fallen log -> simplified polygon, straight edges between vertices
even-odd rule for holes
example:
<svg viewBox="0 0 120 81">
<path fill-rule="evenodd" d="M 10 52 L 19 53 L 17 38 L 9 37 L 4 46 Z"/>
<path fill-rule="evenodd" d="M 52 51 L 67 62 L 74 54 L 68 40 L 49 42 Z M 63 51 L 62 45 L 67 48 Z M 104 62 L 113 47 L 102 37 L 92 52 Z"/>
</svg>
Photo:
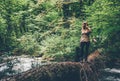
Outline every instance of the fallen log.
<svg viewBox="0 0 120 81">
<path fill-rule="evenodd" d="M 90 64 L 86 62 L 82 63 L 78 62 L 62 62 L 58 63 L 53 63 L 39 67 L 34 68 L 30 70 L 14 76 L 8 77 L 6 77 L 0 81 L 98 81 L 98 72 L 96 66 L 92 64 Z"/>
</svg>

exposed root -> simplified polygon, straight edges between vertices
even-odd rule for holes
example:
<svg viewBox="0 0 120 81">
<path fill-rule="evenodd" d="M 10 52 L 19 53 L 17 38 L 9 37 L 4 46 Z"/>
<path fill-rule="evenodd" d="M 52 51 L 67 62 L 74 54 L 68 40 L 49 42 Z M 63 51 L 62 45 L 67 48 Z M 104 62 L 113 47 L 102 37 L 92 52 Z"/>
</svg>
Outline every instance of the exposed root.
<svg viewBox="0 0 120 81">
<path fill-rule="evenodd" d="M 99 73 L 97 69 L 98 68 L 93 65 L 86 62 L 83 63 L 80 63 L 81 67 L 80 72 L 80 81 L 100 81 L 98 79 Z"/>
</svg>

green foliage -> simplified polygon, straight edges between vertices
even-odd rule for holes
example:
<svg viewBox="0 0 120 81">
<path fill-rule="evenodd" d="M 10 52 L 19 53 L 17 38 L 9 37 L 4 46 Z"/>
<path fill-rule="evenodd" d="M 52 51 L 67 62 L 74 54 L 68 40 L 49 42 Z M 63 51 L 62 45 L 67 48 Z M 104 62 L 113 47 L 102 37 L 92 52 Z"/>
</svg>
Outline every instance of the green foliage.
<svg viewBox="0 0 120 81">
<path fill-rule="evenodd" d="M 36 54 L 40 55 L 42 54 L 44 58 L 52 58 L 56 60 L 69 60 L 74 57 L 75 53 L 75 48 L 79 46 L 80 31 L 83 19 L 86 18 L 85 20 L 87 20 L 89 25 L 92 29 L 92 33 L 91 38 L 95 38 L 99 41 L 96 43 L 91 43 L 91 48 L 90 48 L 92 51 L 98 48 L 105 48 L 108 53 L 115 54 L 119 53 L 119 49 L 120 43 L 119 44 L 120 26 L 120 22 L 119 24 L 120 18 L 120 4 L 119 0 L 113 0 L 115 1 L 109 0 L 80 0 L 80 2 L 75 2 L 68 4 L 56 3 L 57 0 L 48 0 L 44 1 L 41 3 L 39 3 L 35 0 L 5 0 L 0 0 L 0 25 L 0 51 L 9 51 L 14 49 L 14 53 L 16 52 L 20 52 L 26 54 Z M 71 15 L 66 18 L 65 14 L 66 15 Z M 61 7 L 58 9 L 59 5 Z"/>
<path fill-rule="evenodd" d="M 40 51 L 40 47 L 38 43 L 35 39 L 33 35 L 29 34 L 27 35 L 23 35 L 21 38 L 17 39 L 18 43 L 18 47 L 15 49 L 14 50 L 14 54 L 15 52 L 19 54 L 19 52 L 22 54 L 28 54 L 33 55 L 31 54 L 36 55 L 36 54 L 39 55 Z"/>
<path fill-rule="evenodd" d="M 0 36 L 3 37 L 1 36 L 6 34 L 6 27 L 5 29 L 6 24 L 3 23 L 5 23 L 5 19 L 3 19 L 0 15 L 0 25 L 1 23 L 0 30 Z"/>
<path fill-rule="evenodd" d="M 41 41 L 41 46 L 40 44 L 41 48 L 41 53 L 43 53 L 45 55 L 44 58 L 51 58 L 57 61 L 61 61 L 59 60 L 63 61 L 68 60 L 72 60 L 75 54 L 75 47 L 79 45 L 79 37 L 75 35 L 78 34 L 79 30 L 78 32 L 77 28 L 72 28 L 74 29 L 70 28 L 72 29 L 66 29 L 62 28 L 58 30 L 60 33 L 61 34 L 57 34 L 57 32 L 55 36 L 55 34 L 51 34 L 51 35 L 45 37 L 45 40 Z"/>
<path fill-rule="evenodd" d="M 58 18 L 58 12 L 54 11 L 50 12 L 48 12 L 46 16 L 45 14 L 44 20 L 50 22 L 51 22 L 56 19 Z"/>
<path fill-rule="evenodd" d="M 116 57 L 118 58 L 120 57 L 119 53 L 120 47 L 119 49 L 120 44 L 118 40 L 120 40 L 120 36 L 119 38 L 120 32 L 119 34 L 120 30 L 120 25 L 119 23 L 120 19 L 119 14 L 120 16 L 120 4 L 119 0 L 113 0 L 115 1 L 109 0 L 97 0 L 92 4 L 94 5 L 88 6 L 86 8 L 86 12 L 88 16 L 87 19 L 92 27 L 93 31 L 93 36 L 97 36 L 101 37 L 101 40 L 99 42 L 99 47 L 103 47 L 105 50 L 107 54 L 107 57 L 110 57 L 112 59 L 116 59 Z"/>
<path fill-rule="evenodd" d="M 28 1 L 18 0 L 11 0 L 13 1 L 9 0 L 1 0 L 0 7 L 0 12 L 1 10 L 0 14 L 0 18 L 1 24 L 0 28 L 1 32 L 0 30 L 1 36 L 0 34 L 1 41 L 0 46 L 1 46 L 0 50 L 3 51 L 9 51 L 14 48 L 16 47 L 16 37 L 18 36 L 17 32 L 21 30 L 18 30 L 17 28 L 19 23 L 13 23 L 19 20 L 16 18 L 15 20 L 15 16 L 17 13 L 18 12 L 25 9 L 24 7 L 26 6 L 26 2 Z M 18 15 L 17 17 L 19 18 Z M 4 35 L 3 33 L 4 31 Z"/>
</svg>

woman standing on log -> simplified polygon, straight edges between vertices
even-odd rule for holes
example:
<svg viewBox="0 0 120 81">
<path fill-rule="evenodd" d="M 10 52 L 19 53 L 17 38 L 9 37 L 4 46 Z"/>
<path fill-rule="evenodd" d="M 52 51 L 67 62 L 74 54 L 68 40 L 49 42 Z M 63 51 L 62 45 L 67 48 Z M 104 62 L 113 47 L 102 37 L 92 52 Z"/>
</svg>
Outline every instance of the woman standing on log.
<svg viewBox="0 0 120 81">
<path fill-rule="evenodd" d="M 87 61 L 88 52 L 89 50 L 90 40 L 89 36 L 91 32 L 91 29 L 89 27 L 87 22 L 83 22 L 81 32 L 80 45 L 80 57 L 81 55 L 80 60 L 86 59 L 84 60 Z"/>
</svg>

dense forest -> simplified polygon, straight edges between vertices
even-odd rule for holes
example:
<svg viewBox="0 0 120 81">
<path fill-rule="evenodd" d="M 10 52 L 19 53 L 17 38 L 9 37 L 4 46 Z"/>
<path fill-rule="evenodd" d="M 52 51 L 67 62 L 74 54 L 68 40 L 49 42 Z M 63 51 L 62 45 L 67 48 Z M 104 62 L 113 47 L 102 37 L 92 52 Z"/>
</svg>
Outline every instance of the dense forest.
<svg viewBox="0 0 120 81">
<path fill-rule="evenodd" d="M 91 46 L 91 51 L 92 51 L 98 48 L 103 48 L 105 52 L 103 53 L 105 54 L 109 54 L 109 56 L 113 58 L 119 56 L 120 44 L 119 40 L 120 38 L 119 36 L 120 32 L 120 22 L 119 24 L 120 18 L 120 11 L 119 13 L 120 7 L 120 1 L 118 0 L 87 0 L 71 1 L 65 2 L 67 1 L 51 0 L 1 0 L 0 7 L 0 49 L 1 55 L 5 53 L 11 54 L 13 55 L 28 54 L 38 56 L 43 56 L 43 58 L 57 58 L 56 60 L 68 59 L 73 57 L 75 53 L 75 48 L 80 45 L 79 44 L 81 24 L 84 20 L 87 21 L 92 29 L 92 33 L 91 40 L 92 42 L 92 38 L 96 38 L 97 39 L 97 43 L 92 43 Z"/>
<path fill-rule="evenodd" d="M 7 69 L 2 71 L 2 66 L 4 66 L 6 62 L 11 69 L 13 68 L 12 64 L 14 65 L 13 61 L 10 62 L 8 58 L 6 61 L 7 56 L 9 58 L 16 56 L 20 56 L 24 55 L 32 57 L 39 57 L 43 59 L 41 60 L 45 60 L 53 62 L 58 62 L 55 64 L 44 66 L 43 66 L 41 70 L 40 68 L 36 69 L 36 68 L 29 71 L 25 73 L 20 77 L 19 75 L 14 76 L 14 81 L 20 80 L 25 81 L 28 79 L 28 81 L 32 80 L 35 81 L 39 81 L 36 79 L 41 79 L 41 81 L 62 81 L 66 79 L 65 81 L 71 81 L 80 79 L 80 73 L 82 77 L 82 75 L 79 71 L 79 69 L 81 69 L 80 71 L 84 73 L 84 71 L 88 71 L 88 73 L 86 72 L 89 76 L 90 81 L 97 81 L 96 78 L 97 75 L 95 74 L 97 69 L 101 68 L 100 62 L 107 67 L 116 67 L 120 68 L 120 13 L 120 0 L 0 0 L 0 78 L 2 78 L 10 74 L 4 73 L 8 71 L 12 73 L 13 72 Z M 102 50 L 100 54 L 101 54 L 102 58 L 99 58 L 99 63 L 95 63 L 94 65 L 84 64 L 83 65 L 78 62 L 73 62 L 75 61 L 76 53 L 80 51 L 76 49 L 78 49 L 80 45 L 80 41 L 82 24 L 83 21 L 87 21 L 89 26 L 92 30 L 92 32 L 90 36 L 90 42 L 91 40 L 89 52 L 92 53 L 97 50 L 100 49 Z M 89 81 L 87 77 L 87 80 L 83 75 L 83 79 L 79 81 L 85 80 Z M 68 77 L 72 77 L 70 76 L 74 77 L 73 79 L 69 79 Z M 91 72 L 93 74 L 94 74 L 92 79 L 91 74 Z M 92 42 L 95 38 L 96 42 Z M 54 78 L 51 79 L 52 75 Z M 24 58 L 27 60 L 29 59 Z M 86 73 L 85 76 L 87 76 Z M 85 69 L 87 70 L 82 70 Z M 59 74 L 56 73 L 58 72 Z M 38 76 L 40 77 L 35 77 Z M 46 78 L 47 75 L 47 80 Z"/>
<path fill-rule="evenodd" d="M 119 57 L 120 59 L 120 54 L 119 56 L 120 50 L 120 0 L 63 0 L 65 1 L 59 0 L 0 0 L 0 55 L 23 55 L 40 56 L 44 59 L 58 61 L 73 61 L 74 59 L 76 47 L 79 47 L 80 41 L 81 29 L 82 23 L 83 21 L 87 21 L 92 30 L 90 52 L 92 52 L 100 48 L 104 50 L 102 54 L 105 56 L 107 61 L 116 62 L 120 62 Z M 98 41 L 96 43 L 92 42 L 93 37 L 94 38 Z"/>
</svg>

